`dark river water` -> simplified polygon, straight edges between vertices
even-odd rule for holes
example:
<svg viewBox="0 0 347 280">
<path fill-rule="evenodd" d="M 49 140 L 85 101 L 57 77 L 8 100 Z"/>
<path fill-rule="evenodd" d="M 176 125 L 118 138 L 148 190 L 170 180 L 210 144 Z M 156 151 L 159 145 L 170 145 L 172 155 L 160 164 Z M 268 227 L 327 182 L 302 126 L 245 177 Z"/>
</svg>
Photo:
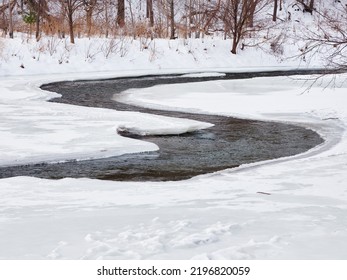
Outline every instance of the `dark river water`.
<svg viewBox="0 0 347 280">
<path fill-rule="evenodd" d="M 162 76 L 148 76 L 89 81 L 70 81 L 60 82 L 43 85 L 42 89 L 62 94 L 61 98 L 52 99 L 51 102 L 64 103 L 90 107 L 100 107 L 124 111 L 135 111 L 213 123 L 214 127 L 196 132 L 170 136 L 153 136 L 123 135 L 155 143 L 159 146 L 160 150 L 155 152 L 148 152 L 112 157 L 104 159 L 81 161 L 74 161 L 53 164 L 49 163 L 7 167 L 0 168 L 0 178 L 16 176 L 31 176 L 54 179 L 69 177 L 79 178 L 84 177 L 108 180 L 139 181 L 156 181 L 179 180 L 190 178 L 197 175 L 235 167 L 243 164 L 289 156 L 304 152 L 323 142 L 322 138 L 317 133 L 305 128 L 288 124 L 237 119 L 229 117 L 203 114 L 196 114 L 148 109 L 122 103 L 111 100 L 114 95 L 130 88 L 144 88 L 156 85 L 207 81 L 212 80 L 240 79 L 264 76 L 274 76 L 304 74 L 310 74 L 306 71 L 290 71 L 284 72 L 279 71 L 275 72 L 249 73 L 231 73 L 221 77 L 211 77 L 189 78 L 178 75 Z"/>
</svg>

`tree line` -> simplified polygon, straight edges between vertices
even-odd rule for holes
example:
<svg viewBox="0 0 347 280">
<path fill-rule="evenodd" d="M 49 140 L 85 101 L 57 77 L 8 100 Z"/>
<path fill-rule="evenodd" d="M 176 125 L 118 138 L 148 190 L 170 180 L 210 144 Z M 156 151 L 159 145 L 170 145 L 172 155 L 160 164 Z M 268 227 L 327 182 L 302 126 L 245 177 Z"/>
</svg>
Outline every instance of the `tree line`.
<svg viewBox="0 0 347 280">
<path fill-rule="evenodd" d="M 38 41 L 43 34 L 50 35 L 56 35 L 62 38 L 69 36 L 70 42 L 74 44 L 76 36 L 87 37 L 96 36 L 116 36 L 120 35 L 137 37 L 142 36 L 150 38 L 164 38 L 175 39 L 179 37 L 188 38 L 197 38 L 216 33 L 223 34 L 224 38 L 232 38 L 231 52 L 235 54 L 243 38 L 249 34 L 264 28 L 265 22 L 276 22 L 278 18 L 278 11 L 282 11 L 285 0 L 1 0 L 0 5 L 0 28 L 6 36 L 13 38 L 14 31 L 33 33 Z M 296 0 L 290 2 L 299 6 L 302 11 L 312 13 L 315 9 L 315 0 Z"/>
</svg>

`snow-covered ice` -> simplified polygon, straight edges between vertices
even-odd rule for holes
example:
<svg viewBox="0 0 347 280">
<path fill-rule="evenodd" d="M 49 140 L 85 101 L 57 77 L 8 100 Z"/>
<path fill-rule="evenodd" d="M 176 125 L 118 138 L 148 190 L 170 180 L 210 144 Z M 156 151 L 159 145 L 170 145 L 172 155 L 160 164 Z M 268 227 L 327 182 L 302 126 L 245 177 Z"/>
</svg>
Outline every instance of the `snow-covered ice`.
<svg viewBox="0 0 347 280">
<path fill-rule="evenodd" d="M 113 110 L 72 106 L 46 102 L 47 97 L 57 95 L 44 92 L 29 84 L 34 82 L 32 77 L 19 80 L 9 78 L 1 81 L 2 91 L 0 98 L 1 129 L 0 134 L 1 141 L 0 154 L 1 160 L 0 165 L 11 165 L 26 164 L 34 162 L 54 162 L 68 160 L 78 160 L 107 157 L 129 153 L 158 150 L 155 144 L 122 137 L 117 134 L 117 130 L 126 130 L 143 135 L 166 134 L 179 134 L 209 127 L 213 125 L 190 120 L 176 119 L 132 112 L 117 112 Z"/>
</svg>

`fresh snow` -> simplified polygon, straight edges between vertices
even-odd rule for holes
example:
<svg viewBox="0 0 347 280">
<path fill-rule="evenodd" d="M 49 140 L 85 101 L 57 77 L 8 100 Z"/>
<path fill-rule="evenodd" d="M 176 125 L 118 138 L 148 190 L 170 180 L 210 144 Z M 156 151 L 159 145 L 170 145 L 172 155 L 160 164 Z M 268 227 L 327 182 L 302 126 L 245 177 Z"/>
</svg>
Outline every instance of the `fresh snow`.
<svg viewBox="0 0 347 280">
<path fill-rule="evenodd" d="M 219 38 L 189 39 L 168 40 L 164 39 L 146 40 L 126 38 L 121 39 L 87 38 L 76 39 L 76 45 L 69 44 L 68 39 L 59 39 L 55 37 L 44 37 L 38 42 L 34 39 L 27 38 L 24 34 L 12 40 L 5 40 L 0 38 L 0 76 L 24 75 L 63 74 L 70 73 L 111 72 L 118 70 L 130 72 L 145 71 L 190 73 L 195 72 L 222 73 L 227 70 L 244 71 L 250 70 L 257 71 L 264 69 L 293 69 L 300 67 L 322 67 L 320 56 L 307 62 L 297 58 L 284 60 L 282 56 L 274 55 L 270 47 L 270 42 L 260 48 L 247 48 L 235 56 L 230 53 L 231 40 L 223 40 Z M 299 54 L 302 47 L 300 41 L 296 43 L 288 43 L 286 52 Z M 105 48 L 113 44 L 118 45 L 111 53 L 107 54 Z"/>
<path fill-rule="evenodd" d="M 345 259 L 347 255 L 347 171 L 347 111 L 345 75 L 337 75 L 336 88 L 328 87 L 332 77 L 326 77 L 307 89 L 311 84 L 295 78 L 260 78 L 235 81 L 214 81 L 194 84 L 157 86 L 152 88 L 128 91 L 121 96 L 122 101 L 153 107 L 293 123 L 314 129 L 326 140 L 323 144 L 301 155 L 242 166 L 177 182 L 117 182 L 83 179 L 48 180 L 30 177 L 0 179 L 0 259 Z M 147 49 L 142 49 L 139 41 L 127 43 L 127 54 L 122 56 L 118 54 L 106 59 L 100 50 L 103 40 L 79 39 L 74 47 L 60 41 L 55 51 L 38 52 L 39 47 L 23 38 L 16 38 L 2 48 L 0 67 L 0 162 L 1 166 L 22 163 L 97 158 L 159 149 L 155 144 L 119 136 L 117 130 L 124 129 L 141 134 L 173 134 L 205 128 L 211 124 L 144 114 L 50 103 L 46 100 L 59 95 L 40 90 L 39 86 L 44 83 L 62 80 L 91 79 L 154 74 L 182 73 L 208 76 L 232 72 L 293 69 L 306 66 L 300 60 L 283 61 L 259 49 L 247 49 L 234 57 L 229 52 L 230 42 L 208 37 L 204 40 L 172 41 L 159 40 Z M 323 65 L 317 60 L 313 67 Z M 296 44 L 287 48 L 299 48 Z"/>
</svg>

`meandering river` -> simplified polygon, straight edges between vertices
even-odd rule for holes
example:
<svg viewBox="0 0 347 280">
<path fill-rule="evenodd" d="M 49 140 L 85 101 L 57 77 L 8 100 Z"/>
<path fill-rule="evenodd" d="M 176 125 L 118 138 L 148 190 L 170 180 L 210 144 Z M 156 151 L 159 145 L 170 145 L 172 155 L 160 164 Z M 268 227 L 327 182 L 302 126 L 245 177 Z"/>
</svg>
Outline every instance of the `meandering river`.
<svg viewBox="0 0 347 280">
<path fill-rule="evenodd" d="M 211 128 L 181 135 L 167 136 L 153 136 L 123 135 L 152 142 L 159 146 L 160 151 L 131 154 L 103 159 L 79 161 L 51 164 L 46 163 L 0 168 L 0 178 L 16 176 L 31 176 L 55 179 L 67 177 L 86 177 L 107 180 L 146 181 L 159 181 L 187 179 L 197 175 L 235 167 L 243 164 L 289 156 L 304 152 L 323 142 L 323 140 L 316 132 L 302 127 L 289 124 L 251 120 L 245 120 L 222 116 L 148 109 L 122 103 L 112 100 L 113 96 L 131 88 L 144 88 L 162 84 L 186 83 L 225 79 L 240 79 L 256 77 L 319 73 L 320 70 L 312 71 L 296 70 L 298 71 L 284 71 L 253 73 L 229 73 L 221 77 L 189 77 L 178 75 L 132 77 L 90 81 L 66 81 L 43 85 L 42 89 L 56 92 L 62 94 L 61 98 L 52 99 L 51 102 L 55 102 L 92 107 L 99 107 L 119 110 L 134 111 L 180 118 L 186 118 L 215 124 Z"/>
</svg>

